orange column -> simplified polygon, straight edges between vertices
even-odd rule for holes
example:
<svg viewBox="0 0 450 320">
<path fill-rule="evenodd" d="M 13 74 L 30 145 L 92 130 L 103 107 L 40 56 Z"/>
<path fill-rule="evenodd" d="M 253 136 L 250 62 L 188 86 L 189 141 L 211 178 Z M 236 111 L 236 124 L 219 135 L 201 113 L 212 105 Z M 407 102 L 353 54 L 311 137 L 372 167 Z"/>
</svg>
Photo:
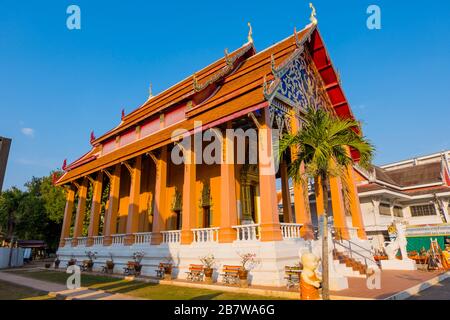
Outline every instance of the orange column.
<svg viewBox="0 0 450 320">
<path fill-rule="evenodd" d="M 224 243 L 228 243 L 233 242 L 236 238 L 236 231 L 231 227 L 237 225 L 237 213 L 236 188 L 235 175 L 234 152 L 233 137 L 228 137 L 224 134 L 222 141 L 222 152 L 221 175 L 220 179 L 221 189 L 221 212 L 220 219 L 219 242 Z M 227 129 L 232 129 L 231 122 L 227 122 Z"/>
<path fill-rule="evenodd" d="M 98 235 L 99 224 L 101 209 L 101 203 L 103 183 L 103 173 L 100 171 L 97 175 L 96 179 L 94 183 L 91 211 L 89 227 L 88 232 L 88 237 L 87 246 L 92 246 L 94 241 L 93 237 Z"/>
<path fill-rule="evenodd" d="M 193 143 L 191 143 L 190 148 L 186 148 L 184 151 L 185 160 L 184 171 L 183 193 L 182 195 L 183 199 L 182 206 L 182 223 L 181 240 L 181 244 L 190 244 L 193 239 L 193 234 L 191 229 L 196 227 L 197 203 L 195 195 L 196 193 L 196 172 L 195 155 L 195 151 L 193 147 Z M 194 140 L 194 136 L 191 136 L 192 140 Z"/>
<path fill-rule="evenodd" d="M 291 223 L 293 222 L 292 215 L 292 208 L 290 192 L 289 185 L 289 179 L 287 169 L 287 165 L 285 161 L 282 161 L 280 164 L 281 183 L 282 191 L 283 214 L 284 222 L 287 223 Z"/>
<path fill-rule="evenodd" d="M 163 216 L 164 207 L 167 202 L 166 196 L 167 178 L 167 146 L 163 146 L 161 149 L 161 153 L 156 165 L 155 198 L 154 196 L 153 217 L 151 244 L 160 244 L 162 240 L 161 232 L 164 225 Z"/>
<path fill-rule="evenodd" d="M 352 223 L 353 227 L 357 228 L 357 234 L 360 239 L 368 239 L 365 231 L 364 226 L 362 215 L 357 188 L 354 170 L 351 165 L 346 168 L 346 177 L 349 188 L 350 208 L 352 219 Z"/>
<path fill-rule="evenodd" d="M 89 181 L 85 176 L 79 188 L 78 193 L 78 203 L 75 222 L 74 229 L 74 233 L 72 242 L 72 246 L 76 246 L 77 244 L 77 238 L 82 236 L 83 232 L 83 228 L 86 208 L 86 202 L 87 192 Z"/>
<path fill-rule="evenodd" d="M 333 213 L 334 225 L 338 234 L 344 239 L 349 239 L 349 233 L 347 228 L 343 195 L 342 194 L 342 190 L 340 178 L 336 177 L 330 177 L 330 182 L 332 209 Z"/>
<path fill-rule="evenodd" d="M 141 182 L 142 160 L 142 156 L 137 156 L 134 163 L 131 174 L 131 181 L 129 201 L 127 221 L 126 230 L 126 235 L 124 241 L 124 245 L 130 245 L 134 244 L 135 238 L 134 234 L 138 232 L 139 222 L 139 208 L 140 192 Z"/>
<path fill-rule="evenodd" d="M 258 159 L 259 175 L 260 197 L 260 206 L 261 210 L 260 215 L 260 241 L 275 241 L 282 240 L 282 237 L 279 220 L 276 191 L 276 184 L 274 164 L 274 158 L 272 144 L 272 131 L 270 127 L 270 119 L 269 108 L 267 107 L 262 110 L 262 117 L 261 126 L 258 132 Z"/>
<path fill-rule="evenodd" d="M 121 164 L 117 164 L 114 169 L 113 173 L 110 177 L 110 192 L 107 211 L 106 212 L 104 227 L 104 239 L 103 243 L 106 247 L 112 244 L 112 235 L 116 233 L 117 225 L 117 215 L 119 207 L 120 182 Z"/>
<path fill-rule="evenodd" d="M 312 224 L 311 215 L 308 204 L 304 199 L 308 199 L 307 190 L 305 195 L 302 185 L 298 183 L 294 183 L 293 187 L 294 195 L 294 203 L 296 223 L 304 225 L 301 229 L 301 236 L 307 239 L 313 239 L 313 231 Z M 300 130 L 300 126 L 299 121 L 294 112 L 291 115 L 292 122 L 291 120 L 292 133 L 296 133 Z M 293 160 L 296 158 L 296 154 L 297 150 L 294 146 L 291 150 L 291 156 Z M 305 170 L 303 164 L 301 170 Z"/>
<path fill-rule="evenodd" d="M 60 242 L 60 247 L 64 247 L 65 245 L 65 238 L 66 238 L 70 237 L 70 230 L 72 218 L 73 208 L 74 207 L 75 191 L 73 187 L 69 187 L 66 193 L 66 202 L 64 214 L 64 218 L 62 228 Z"/>
</svg>

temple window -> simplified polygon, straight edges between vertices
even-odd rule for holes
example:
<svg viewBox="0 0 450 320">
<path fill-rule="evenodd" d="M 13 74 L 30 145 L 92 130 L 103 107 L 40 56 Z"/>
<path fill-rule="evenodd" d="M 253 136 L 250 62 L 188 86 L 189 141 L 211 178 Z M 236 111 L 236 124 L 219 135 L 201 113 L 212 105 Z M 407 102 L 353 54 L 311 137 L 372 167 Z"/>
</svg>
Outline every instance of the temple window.
<svg viewBox="0 0 450 320">
<path fill-rule="evenodd" d="M 391 214 L 391 212 L 390 205 L 386 203 L 380 203 L 379 206 L 379 214 L 382 215 L 386 215 L 390 216 Z"/>
<path fill-rule="evenodd" d="M 394 216 L 399 217 L 403 217 L 403 208 L 399 206 L 394 206 L 393 209 Z"/>
<path fill-rule="evenodd" d="M 211 203 L 212 205 L 210 187 L 209 183 L 203 183 L 202 195 L 201 196 L 200 202 L 200 206 L 202 214 L 202 227 L 205 228 L 209 228 L 212 226 Z"/>
<path fill-rule="evenodd" d="M 172 221 L 169 222 L 169 227 L 170 227 L 176 230 L 181 230 L 182 224 L 182 196 L 181 192 L 176 189 L 175 188 L 175 192 L 174 197 L 172 203 L 171 210 L 174 214 L 171 219 Z"/>
<path fill-rule="evenodd" d="M 424 205 L 419 205 L 411 206 L 410 208 L 412 217 L 437 215 L 436 214 L 436 210 L 434 205 L 432 204 L 428 204 Z"/>
</svg>

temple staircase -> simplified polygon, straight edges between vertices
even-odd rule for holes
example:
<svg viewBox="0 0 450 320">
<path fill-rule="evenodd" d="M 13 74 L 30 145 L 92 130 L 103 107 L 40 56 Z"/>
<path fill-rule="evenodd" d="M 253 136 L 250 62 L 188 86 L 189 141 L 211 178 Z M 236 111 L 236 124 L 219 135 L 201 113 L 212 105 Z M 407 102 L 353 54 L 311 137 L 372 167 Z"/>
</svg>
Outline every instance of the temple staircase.
<svg viewBox="0 0 450 320">
<path fill-rule="evenodd" d="M 379 269 L 379 265 L 373 258 L 373 252 L 364 245 L 364 243 L 357 243 L 353 240 L 333 239 L 333 248 L 332 253 L 333 261 L 336 271 L 341 274 L 348 277 L 365 277 L 373 273 L 375 269 Z"/>
</svg>

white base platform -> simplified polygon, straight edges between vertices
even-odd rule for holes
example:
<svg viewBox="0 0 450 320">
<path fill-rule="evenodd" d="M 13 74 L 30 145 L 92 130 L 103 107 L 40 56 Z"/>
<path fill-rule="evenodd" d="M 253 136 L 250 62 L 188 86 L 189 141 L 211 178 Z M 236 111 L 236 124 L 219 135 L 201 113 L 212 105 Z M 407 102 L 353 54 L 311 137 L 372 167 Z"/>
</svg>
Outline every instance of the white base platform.
<svg viewBox="0 0 450 320">
<path fill-rule="evenodd" d="M 398 259 L 394 260 L 382 260 L 381 263 L 381 269 L 384 270 L 417 270 L 416 263 L 414 260 L 407 259 L 401 260 L 396 260 Z"/>
<path fill-rule="evenodd" d="M 123 273 L 123 268 L 132 258 L 133 252 L 140 251 L 144 252 L 142 275 L 155 276 L 155 271 L 160 262 L 164 262 L 164 257 L 171 257 L 174 265 L 173 278 L 185 279 L 189 268 L 189 264 L 200 264 L 200 258 L 210 254 L 215 254 L 216 262 L 213 278 L 217 281 L 223 281 L 221 276 L 223 265 L 240 265 L 240 259 L 239 254 L 250 253 L 255 253 L 257 258 L 260 262 L 249 273 L 249 280 L 251 284 L 269 286 L 286 286 L 285 266 L 292 266 L 300 262 L 299 252 L 309 252 L 311 247 L 310 242 L 300 239 L 286 239 L 282 241 L 269 242 L 251 241 L 236 241 L 232 243 L 219 243 L 215 242 L 201 243 L 195 243 L 188 245 L 182 245 L 178 243 L 169 243 L 158 245 L 142 244 L 129 246 L 119 245 L 106 246 L 98 245 L 90 247 L 80 246 L 75 247 L 67 246 L 60 248 L 57 253 L 61 261 L 60 267 L 65 267 L 68 260 L 73 257 L 80 262 L 87 259 L 86 251 L 96 252 L 97 258 L 94 262 L 94 270 L 99 272 L 112 253 L 115 265 L 114 272 Z"/>
</svg>

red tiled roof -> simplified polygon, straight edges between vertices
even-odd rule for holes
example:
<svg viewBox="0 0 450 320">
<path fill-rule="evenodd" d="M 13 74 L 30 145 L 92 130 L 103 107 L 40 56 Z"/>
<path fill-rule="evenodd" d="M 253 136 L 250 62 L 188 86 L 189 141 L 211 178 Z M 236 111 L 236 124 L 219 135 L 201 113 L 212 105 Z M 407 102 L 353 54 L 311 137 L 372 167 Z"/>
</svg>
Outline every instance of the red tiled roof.
<svg viewBox="0 0 450 320">
<path fill-rule="evenodd" d="M 195 76 L 199 85 L 214 82 L 207 88 L 198 92 L 194 89 L 195 81 L 193 75 L 147 101 L 146 103 L 125 117 L 119 126 L 93 141 L 94 150 L 70 165 L 71 170 L 65 173 L 58 181 L 59 185 L 110 166 L 119 161 L 124 161 L 137 155 L 158 148 L 170 141 L 172 131 L 180 128 L 189 130 L 193 129 L 193 118 L 200 121 L 205 125 L 236 114 L 249 108 L 256 107 L 261 108 L 266 101 L 263 91 L 263 80 L 266 76 L 268 81 L 273 79 L 271 63 L 271 56 L 274 56 L 276 66 L 280 65 L 290 57 L 297 48 L 297 41 L 310 40 L 306 44 L 309 48 L 315 64 L 324 81 L 327 88 L 333 88 L 328 93 L 333 104 L 337 102 L 336 111 L 341 117 L 353 117 L 339 84 L 336 75 L 329 59 L 319 33 L 315 26 L 310 24 L 296 35 L 292 35 L 273 46 L 258 53 L 254 51 L 253 44 L 249 43 L 229 54 L 228 59 L 224 57 L 196 73 Z M 151 135 L 136 141 L 86 163 L 98 150 L 94 151 L 99 144 L 136 125 L 162 111 L 189 101 L 193 101 L 192 108 L 186 111 L 186 116 L 185 120 L 170 127 L 160 130 L 157 135 Z M 230 60 L 235 60 L 236 64 L 228 71 Z"/>
</svg>

